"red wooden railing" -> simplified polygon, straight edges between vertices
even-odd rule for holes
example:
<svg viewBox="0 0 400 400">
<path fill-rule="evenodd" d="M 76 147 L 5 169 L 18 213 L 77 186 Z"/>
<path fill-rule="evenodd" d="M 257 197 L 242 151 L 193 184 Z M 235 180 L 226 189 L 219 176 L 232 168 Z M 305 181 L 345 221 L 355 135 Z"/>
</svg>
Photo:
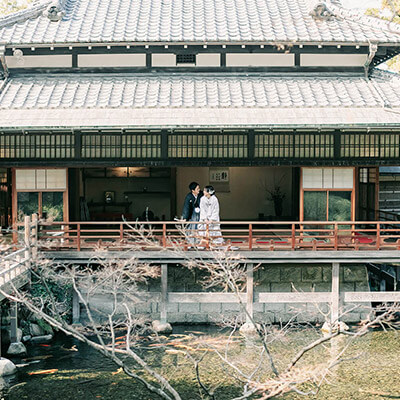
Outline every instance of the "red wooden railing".
<svg viewBox="0 0 400 400">
<path fill-rule="evenodd" d="M 234 250 L 261 251 L 274 251 L 283 250 L 288 251 L 311 250 L 315 251 L 332 250 L 400 250 L 400 224 L 386 221 L 372 222 L 359 221 L 329 222 L 314 221 L 300 222 L 263 222 L 259 221 L 243 222 L 224 222 L 218 231 L 213 225 L 205 224 L 200 228 L 190 230 L 189 225 L 171 221 L 165 222 L 155 221 L 153 222 L 132 222 L 128 223 L 114 222 L 41 222 L 39 232 L 39 241 L 41 249 L 68 250 L 84 250 L 104 247 L 118 249 L 135 248 L 143 250 L 153 250 L 176 247 L 185 250 L 195 247 L 201 250 L 223 248 Z M 217 242 L 222 237 L 224 242 L 222 244 Z"/>
</svg>

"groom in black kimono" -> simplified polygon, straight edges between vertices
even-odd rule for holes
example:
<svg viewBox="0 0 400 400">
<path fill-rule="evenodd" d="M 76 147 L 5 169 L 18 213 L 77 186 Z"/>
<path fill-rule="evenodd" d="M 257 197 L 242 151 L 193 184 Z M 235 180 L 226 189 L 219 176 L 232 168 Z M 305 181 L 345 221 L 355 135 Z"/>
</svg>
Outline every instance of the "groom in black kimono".
<svg viewBox="0 0 400 400">
<path fill-rule="evenodd" d="M 191 221 L 198 222 L 200 218 L 200 198 L 201 196 L 199 183 L 195 182 L 191 182 L 189 186 L 190 191 L 185 198 L 182 214 L 182 219 L 186 221 Z M 188 229 L 188 233 L 189 237 L 188 241 L 195 244 L 196 240 L 193 236 L 195 236 L 195 229 L 197 229 L 197 224 L 189 224 Z"/>
</svg>

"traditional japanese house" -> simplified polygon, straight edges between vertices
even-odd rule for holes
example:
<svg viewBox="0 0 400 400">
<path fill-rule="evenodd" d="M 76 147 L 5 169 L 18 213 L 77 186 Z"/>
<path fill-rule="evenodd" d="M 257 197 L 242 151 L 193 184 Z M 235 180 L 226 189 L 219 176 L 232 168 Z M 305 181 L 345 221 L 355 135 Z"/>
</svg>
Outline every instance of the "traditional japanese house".
<svg viewBox="0 0 400 400">
<path fill-rule="evenodd" d="M 400 25 L 354 13 L 342 7 L 339 1 L 295 0 L 61 0 L 37 2 L 27 9 L 0 19 L 0 54 L 2 79 L 0 83 L 0 209 L 3 226 L 33 212 L 56 221 L 121 221 L 121 217 L 170 221 L 179 216 L 188 184 L 196 180 L 203 186 L 210 183 L 217 187 L 222 221 L 247 222 L 245 246 L 275 250 L 282 246 L 294 250 L 302 244 L 336 250 L 342 246 L 354 251 L 363 246 L 398 248 L 398 241 L 381 239 L 379 219 L 379 166 L 397 166 L 400 154 L 400 80 L 398 75 L 378 70 L 380 64 L 400 53 Z M 298 226 L 274 240 L 254 239 L 251 225 L 257 221 L 273 223 L 299 221 L 348 222 L 328 229 L 349 229 L 349 222 L 355 223 L 346 240 L 326 240 L 321 233 L 311 241 L 298 240 Z M 375 221 L 370 231 L 356 232 L 357 221 Z"/>
</svg>

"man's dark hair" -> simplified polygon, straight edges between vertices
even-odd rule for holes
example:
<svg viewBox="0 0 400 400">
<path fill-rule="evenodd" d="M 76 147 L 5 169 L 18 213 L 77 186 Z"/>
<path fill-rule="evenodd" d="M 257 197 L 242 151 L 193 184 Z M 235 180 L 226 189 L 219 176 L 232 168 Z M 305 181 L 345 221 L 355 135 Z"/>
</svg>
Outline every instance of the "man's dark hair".
<svg viewBox="0 0 400 400">
<path fill-rule="evenodd" d="M 197 185 L 198 186 L 200 185 L 196 182 L 191 182 L 189 185 L 189 189 L 192 191 L 196 189 Z"/>
</svg>

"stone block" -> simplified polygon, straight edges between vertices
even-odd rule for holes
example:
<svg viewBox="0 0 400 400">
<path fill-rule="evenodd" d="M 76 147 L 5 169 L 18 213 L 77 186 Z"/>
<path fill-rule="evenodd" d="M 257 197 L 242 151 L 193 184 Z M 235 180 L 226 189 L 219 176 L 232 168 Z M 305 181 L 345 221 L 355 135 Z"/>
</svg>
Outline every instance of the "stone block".
<svg viewBox="0 0 400 400">
<path fill-rule="evenodd" d="M 341 292 L 354 291 L 355 291 L 355 282 L 345 282 L 339 285 L 341 286 L 339 287 Z"/>
<path fill-rule="evenodd" d="M 316 314 L 318 314 L 322 316 L 325 314 L 328 314 L 330 311 L 330 304 L 328 303 L 320 303 L 316 304 L 308 303 L 306 307 L 307 307 L 307 313 Z"/>
<path fill-rule="evenodd" d="M 185 321 L 189 323 L 193 323 L 197 324 L 210 322 L 208 320 L 208 314 L 204 313 L 186 313 L 185 317 Z"/>
<path fill-rule="evenodd" d="M 280 278 L 281 282 L 300 282 L 301 280 L 301 267 L 288 266 L 286 267 L 281 267 L 281 271 Z"/>
<path fill-rule="evenodd" d="M 331 282 L 332 280 L 332 268 L 327 266 L 323 266 L 322 269 L 322 280 L 325 282 Z"/>
<path fill-rule="evenodd" d="M 186 322 L 185 319 L 185 314 L 183 313 L 176 312 L 172 312 L 167 315 L 167 321 L 172 324 L 177 323 L 181 323 Z"/>
<path fill-rule="evenodd" d="M 269 312 L 280 313 L 285 311 L 285 304 L 283 303 L 264 303 L 264 312 Z"/>
<path fill-rule="evenodd" d="M 160 333 L 172 333 L 172 328 L 170 324 L 171 323 L 162 323 L 158 320 L 154 320 L 152 323 L 152 327 L 155 332 Z"/>
<path fill-rule="evenodd" d="M 318 266 L 306 266 L 308 267 L 303 267 L 301 268 L 302 276 L 302 281 L 305 282 L 313 282 L 322 281 L 322 267 Z"/>
<path fill-rule="evenodd" d="M 135 313 L 138 314 L 147 314 L 152 312 L 152 303 L 148 302 L 149 303 L 139 303 L 135 304 Z"/>
<path fill-rule="evenodd" d="M 223 319 L 223 314 L 220 312 L 216 313 L 214 312 L 211 312 L 207 313 L 207 318 L 209 323 L 220 323 Z"/>
<path fill-rule="evenodd" d="M 174 312 L 178 312 L 178 303 L 167 303 L 166 307 L 167 313 Z"/>
<path fill-rule="evenodd" d="M 200 303 L 200 308 L 201 312 L 208 313 L 218 313 L 222 312 L 222 308 L 221 303 L 202 303 L 201 305 Z"/>
<path fill-rule="evenodd" d="M 345 266 L 343 267 L 344 277 L 344 282 L 354 282 L 358 281 L 363 282 L 367 282 L 368 280 L 366 267 L 363 265 L 356 265 L 352 266 Z"/>
<path fill-rule="evenodd" d="M 370 291 L 370 289 L 368 281 L 365 281 L 361 282 L 356 282 L 355 285 L 355 290 L 358 291 Z"/>
<path fill-rule="evenodd" d="M 35 344 L 48 343 L 52 341 L 53 337 L 53 335 L 49 334 L 50 335 L 46 335 L 33 337 L 32 336 L 31 343 Z"/>
<path fill-rule="evenodd" d="M 291 284 L 288 282 L 286 283 L 271 283 L 271 292 L 291 292 L 292 290 Z"/>
<path fill-rule="evenodd" d="M 306 313 L 307 311 L 307 304 L 299 303 L 285 303 L 285 311 L 288 313 L 300 313 L 298 314 Z"/>
<path fill-rule="evenodd" d="M 254 313 L 254 317 L 255 321 L 260 323 L 267 324 L 271 324 L 275 322 L 275 313 L 273 312 L 262 312 L 264 313 L 256 312 L 258 313 Z"/>
<path fill-rule="evenodd" d="M 340 316 L 340 320 L 347 323 L 358 323 L 361 319 L 360 313 L 356 312 L 351 312 Z"/>
<path fill-rule="evenodd" d="M 316 282 L 314 286 L 315 293 L 316 292 L 330 292 L 331 290 L 332 285 L 331 282 Z"/>
<path fill-rule="evenodd" d="M 312 282 L 297 282 L 292 284 L 292 292 L 309 292 L 313 291 L 314 287 Z"/>
<path fill-rule="evenodd" d="M 259 313 L 263 313 L 264 311 L 264 303 L 254 303 L 253 306 L 253 312 L 256 313 L 256 312 Z"/>
<path fill-rule="evenodd" d="M 280 269 L 279 265 L 271 265 L 267 266 L 263 266 L 263 267 L 259 269 L 257 282 L 259 286 L 263 286 L 269 284 L 267 283 L 275 282 L 279 282 L 280 280 Z"/>
<path fill-rule="evenodd" d="M 178 308 L 179 312 L 182 313 L 197 313 L 200 311 L 200 307 L 199 303 L 179 303 Z"/>
<path fill-rule="evenodd" d="M 240 304 L 238 303 L 222 303 L 222 311 L 224 314 L 227 310 L 228 312 L 231 311 L 239 312 L 241 311 Z"/>
</svg>

